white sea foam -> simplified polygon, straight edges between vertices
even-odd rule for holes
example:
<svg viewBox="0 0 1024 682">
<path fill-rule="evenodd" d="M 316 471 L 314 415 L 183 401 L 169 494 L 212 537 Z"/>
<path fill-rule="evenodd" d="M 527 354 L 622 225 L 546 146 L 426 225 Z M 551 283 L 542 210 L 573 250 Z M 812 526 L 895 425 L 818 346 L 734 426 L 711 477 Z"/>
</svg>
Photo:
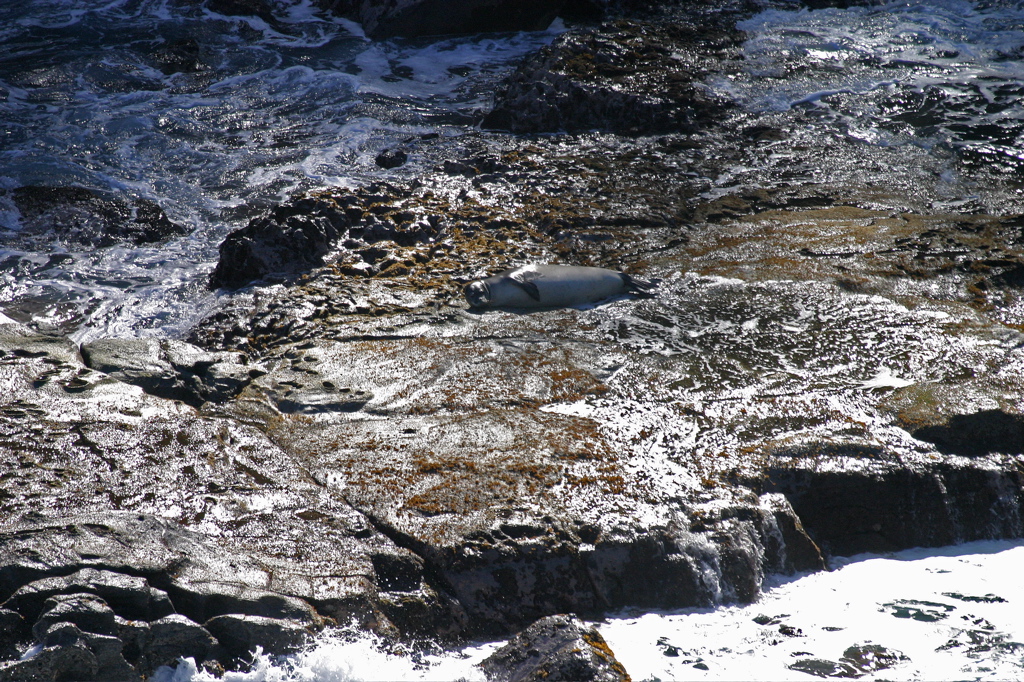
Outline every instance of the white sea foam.
<svg viewBox="0 0 1024 682">
<path fill-rule="evenodd" d="M 20 306 L 22 315 L 72 331 L 78 340 L 107 335 L 180 335 L 213 300 L 203 285 L 217 258 L 217 247 L 229 230 L 243 226 L 253 210 L 223 215 L 224 208 L 267 205 L 312 187 L 361 185 L 380 176 L 375 154 L 412 136 L 440 130 L 435 120 L 483 107 L 495 81 L 522 55 L 552 40 L 560 27 L 543 32 L 425 41 L 368 42 L 357 24 L 319 12 L 311 0 L 275 3 L 278 22 L 224 15 L 169 0 L 30 0 L 0 4 L 0 118 L 5 124 L 0 143 L 0 174 L 10 181 L 0 189 L 0 228 L 16 230 L 19 217 L 7 190 L 23 185 L 76 185 L 154 200 L 176 221 L 195 228 L 192 234 L 156 247 L 117 252 L 118 258 L 74 251 L 49 267 L 35 263 L 33 254 L 11 254 L 19 272 L 0 286 L 0 305 Z M 174 49 L 194 39 L 201 70 L 164 74 L 152 60 L 153 36 L 163 36 L 163 45 Z M 397 174 L 415 173 L 419 160 L 415 154 Z M 30 62 L 40 66 L 29 70 L 17 65 Z"/>
<path fill-rule="evenodd" d="M 635 681 L 698 680 L 805 681 L 815 677 L 790 667 L 803 661 L 840 662 L 851 647 L 877 645 L 900 657 L 891 668 L 866 673 L 863 680 L 1004 680 L 1024 677 L 1024 586 L 1018 578 L 1024 557 L 1024 541 L 984 541 L 937 549 L 914 549 L 883 556 L 869 555 L 835 559 L 831 571 L 793 577 L 773 577 L 760 599 L 751 605 L 640 614 L 625 613 L 594 623 Z M 227 682 L 347 682 L 388 680 L 483 680 L 478 664 L 504 643 L 494 642 L 428 655 L 386 653 L 374 636 L 349 634 L 344 637 L 327 633 L 302 654 L 276 659 L 261 654 L 250 672 L 225 675 Z M 174 670 L 165 667 L 153 678 L 159 682 L 212 682 L 215 678 L 186 660 Z"/>
</svg>

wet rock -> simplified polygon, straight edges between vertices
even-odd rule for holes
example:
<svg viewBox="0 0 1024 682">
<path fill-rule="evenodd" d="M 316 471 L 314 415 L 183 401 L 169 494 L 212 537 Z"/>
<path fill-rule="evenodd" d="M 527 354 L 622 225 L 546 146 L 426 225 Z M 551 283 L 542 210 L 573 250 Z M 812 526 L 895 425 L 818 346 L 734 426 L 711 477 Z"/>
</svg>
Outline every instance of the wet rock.
<svg viewBox="0 0 1024 682">
<path fill-rule="evenodd" d="M 587 627 L 573 616 L 557 615 L 539 620 L 517 635 L 507 644 L 479 664 L 491 682 L 539 682 L 543 680 L 552 682 L 589 681 L 626 681 L 631 678 L 596 629 Z"/>
<path fill-rule="evenodd" d="M 113 637 L 117 631 L 114 612 L 105 601 L 94 595 L 86 593 L 54 595 L 44 602 L 41 615 L 33 626 L 33 633 L 39 641 L 44 641 L 53 624 L 61 622 L 70 622 L 84 631 Z"/>
<path fill-rule="evenodd" d="M 15 610 L 30 621 L 37 618 L 44 608 L 44 602 L 58 595 L 77 594 L 91 594 L 103 600 L 117 614 L 128 619 L 154 620 L 175 611 L 165 592 L 152 587 L 145 578 L 104 570 L 86 568 L 66 576 L 55 576 L 34 581 L 19 588 L 4 602 L 4 608 Z"/>
<path fill-rule="evenodd" d="M 56 648 L 73 650 L 81 647 L 92 653 L 96 663 L 96 671 L 93 678 L 82 678 L 101 680 L 138 680 L 142 677 L 127 663 L 122 654 L 122 644 L 118 637 L 92 632 L 68 621 L 58 621 L 48 626 L 38 637 L 43 652 L 52 651 Z"/>
<path fill-rule="evenodd" d="M 873 672 L 892 668 L 909 659 L 902 653 L 877 644 L 863 644 L 849 647 L 845 650 L 840 662 L 850 665 L 862 675 L 869 674 Z"/>
<path fill-rule="evenodd" d="M 401 0 L 385 3 L 374 0 L 321 0 L 321 5 L 326 6 L 361 23 L 367 35 L 374 38 L 408 37 L 489 32 L 528 31 L 543 30 L 551 24 L 563 4 L 563 0 L 459 0 L 455 2 L 443 0 Z"/>
<path fill-rule="evenodd" d="M 943 461 L 910 467 L 877 462 L 867 469 L 855 461 L 820 471 L 811 461 L 789 460 L 785 467 L 771 468 L 768 473 L 772 488 L 786 495 L 810 536 L 829 554 L 850 555 L 866 552 L 890 552 L 917 546 L 934 547 L 982 539 L 1020 536 L 1023 532 L 1024 489 L 1019 476 L 1014 469 L 1003 470 L 988 463 L 973 464 L 961 461 Z"/>
<path fill-rule="evenodd" d="M 236 288 L 271 275 L 287 277 L 296 275 L 323 263 L 323 258 L 349 226 L 350 222 L 342 207 L 326 202 L 309 199 L 302 199 L 281 205 L 265 216 L 255 219 L 247 226 L 230 234 L 220 246 L 220 258 L 211 278 L 211 286 Z"/>
<path fill-rule="evenodd" d="M 85 682 L 97 679 L 99 665 L 94 654 L 83 643 L 69 646 L 54 646 L 43 648 L 29 658 L 11 662 L 0 663 L 0 680 L 13 682 L 61 680 L 81 680 Z"/>
<path fill-rule="evenodd" d="M 249 659 L 258 646 L 267 654 L 282 655 L 297 652 L 307 641 L 311 632 L 301 625 L 284 619 L 238 614 L 226 614 L 208 620 L 203 626 L 227 652 L 229 656 L 238 659 Z"/>
<path fill-rule="evenodd" d="M 880 670 L 889 669 L 908 659 L 901 652 L 890 650 L 880 645 L 867 644 L 848 647 L 838 662 L 816 658 L 802 658 L 787 667 L 792 670 L 823 678 L 856 679 Z"/>
<path fill-rule="evenodd" d="M 62 336 L 35 333 L 20 325 L 3 325 L 0 329 L 0 355 L 12 358 L 33 359 L 46 359 L 55 365 L 81 366 L 82 359 L 76 344 L 66 337 Z"/>
<path fill-rule="evenodd" d="M 199 662 L 205 660 L 207 655 L 217 642 L 207 630 L 185 616 L 177 614 L 171 614 L 149 624 L 150 640 L 144 654 L 149 666 L 154 669 L 164 665 L 175 665 L 180 658 L 190 657 Z"/>
<path fill-rule="evenodd" d="M 824 659 L 814 658 L 806 658 L 798 660 L 786 667 L 792 670 L 817 677 L 826 678 L 830 677 L 839 678 L 855 678 L 859 676 L 858 672 L 850 665 L 844 662 L 835 662 Z"/>
<path fill-rule="evenodd" d="M 736 33 L 714 27 L 682 24 L 651 24 L 622 20 L 590 31 L 565 33 L 552 44 L 529 58 L 500 86 L 495 97 L 495 106 L 483 121 L 483 128 L 525 133 L 601 130 L 632 134 L 695 130 L 719 118 L 728 105 L 711 97 L 701 85 L 704 75 L 724 54 L 736 50 L 740 42 Z"/>
<path fill-rule="evenodd" d="M 439 215 L 425 215 L 423 210 L 409 211 L 401 204 L 412 195 L 412 190 L 378 182 L 350 193 L 325 193 L 293 200 L 275 209 L 268 215 L 255 219 L 247 226 L 228 235 L 220 248 L 220 258 L 210 281 L 210 286 L 237 288 L 256 281 L 291 280 L 324 264 L 326 258 L 340 244 L 348 254 L 358 255 L 360 262 L 349 265 L 339 263 L 334 267 L 351 275 L 371 276 L 390 267 L 405 265 L 403 273 L 408 273 L 408 266 L 387 257 L 390 252 L 386 247 L 414 247 L 432 242 L 443 232 Z"/>
<path fill-rule="evenodd" d="M 169 41 L 155 49 L 150 55 L 160 70 L 166 75 L 177 73 L 196 73 L 210 69 L 202 60 L 200 47 L 197 41 L 191 38 Z"/>
<path fill-rule="evenodd" d="M 377 585 L 383 590 L 390 591 L 408 592 L 418 590 L 421 586 L 423 579 L 423 562 L 421 558 L 410 552 L 403 553 L 375 553 L 371 558 L 374 568 Z"/>
<path fill-rule="evenodd" d="M 290 414 L 323 415 L 354 412 L 360 410 L 373 399 L 373 392 L 346 385 L 349 380 L 347 369 L 330 362 L 321 362 L 316 350 L 310 350 L 297 358 L 285 359 L 264 376 L 260 377 L 239 397 L 243 400 L 256 400 L 269 403 L 282 413 Z"/>
<path fill-rule="evenodd" d="M 130 620 L 115 615 L 115 620 L 118 630 L 118 637 L 122 644 L 122 654 L 126 661 L 137 671 L 145 671 L 154 669 L 147 661 L 146 656 L 151 640 L 151 634 L 149 622 L 142 620 Z"/>
<path fill-rule="evenodd" d="M 5 608 L 0 608 L 0 660 L 7 660 L 18 657 L 20 653 L 18 646 L 19 642 L 26 636 L 26 623 L 20 614 L 15 611 Z"/>
<path fill-rule="evenodd" d="M 224 613 L 247 613 L 272 617 L 284 617 L 311 624 L 319 623 L 321 619 L 309 604 L 300 599 L 236 582 L 223 570 L 260 572 L 248 557 L 238 553 L 225 558 L 223 552 L 201 535 L 189 532 L 166 520 L 133 514 L 108 513 L 82 517 L 77 522 L 27 518 L 20 525 L 0 535 L 0 594 L 20 594 L 13 604 L 24 604 L 28 609 L 31 602 L 25 595 L 33 588 L 18 593 L 18 588 L 54 573 L 73 573 L 84 568 L 147 575 L 150 584 L 157 583 L 167 592 L 179 613 L 190 614 L 202 621 Z"/>
<path fill-rule="evenodd" d="M 198 406 L 208 401 L 222 402 L 234 396 L 256 376 L 263 372 L 259 367 L 248 365 L 245 356 L 238 353 L 208 352 L 185 342 L 171 339 L 159 340 L 155 338 L 117 339 L 108 338 L 89 342 L 82 346 L 82 354 L 87 365 L 92 369 L 103 372 L 118 380 L 139 386 L 148 393 Z"/>
<path fill-rule="evenodd" d="M 21 230 L 17 233 L 21 240 L 46 240 L 55 235 L 66 245 L 84 247 L 105 247 L 124 242 L 139 244 L 158 242 L 173 236 L 188 234 L 188 228 L 171 221 L 156 203 L 142 199 L 126 200 L 118 197 L 107 198 L 94 191 L 79 187 L 26 186 L 12 190 L 12 197 L 21 215 Z"/>
<path fill-rule="evenodd" d="M 945 423 L 921 427 L 911 432 L 916 438 L 933 443 L 940 452 L 971 457 L 979 457 L 992 453 L 1017 454 L 1024 453 L 1024 417 L 1017 414 L 1010 414 L 999 409 L 991 409 L 968 414 L 954 414 Z"/>
<path fill-rule="evenodd" d="M 375 158 L 375 163 L 380 167 L 386 169 L 391 169 L 399 167 L 405 164 L 408 159 L 408 155 L 405 151 L 398 149 L 388 149 L 379 153 Z"/>
</svg>

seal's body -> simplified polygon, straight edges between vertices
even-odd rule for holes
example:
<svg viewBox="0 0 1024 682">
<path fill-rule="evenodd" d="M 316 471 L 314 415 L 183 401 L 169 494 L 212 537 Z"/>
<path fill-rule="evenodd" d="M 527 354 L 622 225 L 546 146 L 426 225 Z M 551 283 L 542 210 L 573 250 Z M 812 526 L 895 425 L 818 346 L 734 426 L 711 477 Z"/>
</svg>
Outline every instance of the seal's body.
<svg viewBox="0 0 1024 682">
<path fill-rule="evenodd" d="M 628 293 L 647 294 L 652 285 L 640 282 L 623 273 L 603 268 L 554 265 L 527 265 L 502 272 L 494 276 L 471 282 L 463 289 L 466 298 L 472 308 L 499 307 L 522 308 L 561 307 L 587 304 Z"/>
</svg>

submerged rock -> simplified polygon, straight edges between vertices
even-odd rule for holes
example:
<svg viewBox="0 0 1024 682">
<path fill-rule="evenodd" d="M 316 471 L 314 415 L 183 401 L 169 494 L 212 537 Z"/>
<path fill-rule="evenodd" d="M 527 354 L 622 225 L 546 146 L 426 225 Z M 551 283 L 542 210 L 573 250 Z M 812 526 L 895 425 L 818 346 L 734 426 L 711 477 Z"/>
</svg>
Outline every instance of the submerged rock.
<svg viewBox="0 0 1024 682">
<path fill-rule="evenodd" d="M 158 242 L 173 236 L 188 234 L 187 228 L 170 220 L 159 206 L 150 201 L 142 199 L 126 200 L 119 197 L 107 198 L 89 189 L 78 187 L 25 186 L 12 190 L 12 197 L 21 215 L 21 228 L 16 239 L 45 242 L 55 235 L 65 244 L 72 247 L 106 247 L 125 242 L 136 244 Z"/>
<path fill-rule="evenodd" d="M 374 0 L 318 0 L 319 4 L 362 24 L 367 35 L 373 38 L 412 37 L 493 32 L 535 31 L 547 28 L 559 13 L 565 0 L 400 0 L 389 2 Z"/>
<path fill-rule="evenodd" d="M 583 681 L 606 682 L 628 682 L 630 677 L 595 627 L 589 628 L 572 616 L 554 615 L 535 622 L 482 662 L 480 666 L 490 682 L 576 682 Z"/>
<path fill-rule="evenodd" d="M 713 97 L 702 84 L 704 76 L 726 52 L 736 52 L 741 38 L 735 32 L 705 25 L 651 24 L 621 20 L 590 31 L 566 33 L 536 55 L 530 57 L 498 88 L 493 109 L 483 121 L 483 128 L 523 133 L 599 130 L 638 135 L 672 131 L 689 132 L 711 125 L 729 105 Z"/>
</svg>

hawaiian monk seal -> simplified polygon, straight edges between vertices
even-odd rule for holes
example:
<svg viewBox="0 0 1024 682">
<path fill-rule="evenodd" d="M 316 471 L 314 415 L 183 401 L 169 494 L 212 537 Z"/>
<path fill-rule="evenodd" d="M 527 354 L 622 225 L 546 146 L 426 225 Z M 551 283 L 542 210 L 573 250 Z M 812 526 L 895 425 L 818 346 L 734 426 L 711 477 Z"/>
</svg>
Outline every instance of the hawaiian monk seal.
<svg viewBox="0 0 1024 682">
<path fill-rule="evenodd" d="M 636 280 L 624 273 L 603 268 L 555 265 L 527 265 L 502 272 L 486 279 L 472 281 L 464 287 L 464 295 L 472 308 L 496 307 L 532 308 L 541 307 L 561 307 L 587 304 L 627 293 L 647 295 L 654 285 Z"/>
</svg>

